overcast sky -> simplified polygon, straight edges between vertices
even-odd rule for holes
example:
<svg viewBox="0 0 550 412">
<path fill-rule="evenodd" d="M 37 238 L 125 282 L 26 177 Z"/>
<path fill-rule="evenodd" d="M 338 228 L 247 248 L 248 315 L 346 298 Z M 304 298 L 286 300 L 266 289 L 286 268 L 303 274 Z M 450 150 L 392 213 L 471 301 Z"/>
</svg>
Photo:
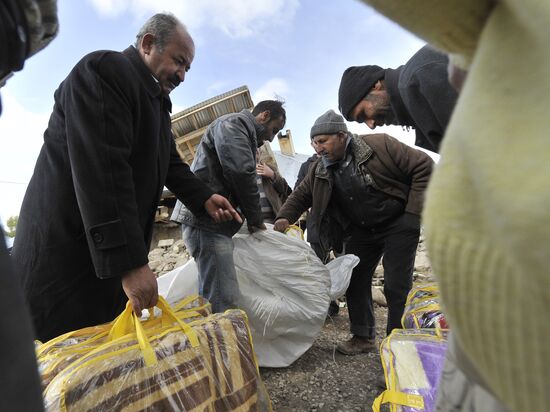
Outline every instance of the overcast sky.
<svg viewBox="0 0 550 412">
<path fill-rule="evenodd" d="M 341 75 L 346 68 L 353 65 L 377 64 L 383 67 L 396 67 L 404 63 L 423 45 L 422 41 L 403 30 L 371 9 L 354 0 L 273 0 L 269 1 L 247 0 L 80 0 L 58 0 L 60 33 L 48 47 L 27 61 L 23 71 L 16 73 L 0 91 L 3 109 L 0 119 L 0 218 L 4 223 L 8 217 L 17 214 L 43 140 L 43 135 L 53 104 L 53 92 L 75 64 L 86 54 L 98 49 L 122 50 L 134 42 L 135 36 L 143 22 L 155 12 L 170 11 L 186 24 L 196 44 L 196 57 L 184 83 L 171 94 L 173 113 L 236 87 L 247 85 L 255 102 L 279 96 L 286 101 L 287 123 L 285 127 L 291 130 L 296 151 L 305 154 L 313 153 L 309 143 L 309 129 L 318 116 L 331 108 L 337 111 L 337 92 Z M 413 138 L 399 127 L 391 127 L 386 131 L 410 144 Z M 348 124 L 353 132 L 366 133 L 370 131 L 365 125 Z"/>
</svg>

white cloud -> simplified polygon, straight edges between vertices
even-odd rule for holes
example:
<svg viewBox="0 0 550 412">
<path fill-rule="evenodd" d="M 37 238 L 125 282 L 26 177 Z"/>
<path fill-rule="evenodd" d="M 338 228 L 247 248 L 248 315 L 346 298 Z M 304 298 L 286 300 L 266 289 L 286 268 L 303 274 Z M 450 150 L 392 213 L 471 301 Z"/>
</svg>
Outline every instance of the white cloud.
<svg viewBox="0 0 550 412">
<path fill-rule="evenodd" d="M 88 0 L 100 15 L 107 17 L 115 17 L 127 12 L 132 14 L 136 17 L 143 18 L 156 12 L 169 11 L 179 17 L 188 26 L 191 31 L 205 27 L 220 30 L 228 36 L 236 38 L 250 37 L 267 29 L 273 29 L 274 23 L 283 24 L 292 20 L 299 6 L 299 0 L 273 0 L 268 2 L 253 0 L 233 0 L 229 1 L 213 0 L 158 0 L 154 2 L 147 0 Z"/>
<path fill-rule="evenodd" d="M 126 10 L 131 7 L 133 1 L 129 0 L 118 0 L 114 1 L 110 0 L 90 0 L 91 3 L 95 9 L 96 9 L 100 16 L 110 17 L 114 17 L 122 13 Z"/>
<path fill-rule="evenodd" d="M 286 81 L 280 78 L 274 78 L 267 81 L 254 92 L 252 97 L 255 104 L 263 100 L 271 100 L 283 98 L 286 96 L 289 89 L 288 85 Z"/>
<path fill-rule="evenodd" d="M 37 157 L 43 142 L 43 133 L 46 128 L 50 113 L 35 113 L 27 110 L 8 93 L 2 92 L 2 99 L 3 112 L 0 118 L 0 191 L 2 199 L 0 206 L 0 217 L 4 222 L 10 216 L 18 214 L 27 184 L 31 177 Z"/>
</svg>

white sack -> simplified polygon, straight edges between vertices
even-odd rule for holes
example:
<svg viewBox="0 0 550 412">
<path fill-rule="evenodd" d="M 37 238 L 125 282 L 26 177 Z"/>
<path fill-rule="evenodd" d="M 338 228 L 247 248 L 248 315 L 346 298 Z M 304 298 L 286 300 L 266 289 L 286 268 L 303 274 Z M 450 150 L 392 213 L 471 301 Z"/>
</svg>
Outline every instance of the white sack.
<svg viewBox="0 0 550 412">
<path fill-rule="evenodd" d="M 238 306 L 247 312 L 252 333 L 254 346 L 260 366 L 275 367 L 286 367 L 300 357 L 312 344 L 323 326 L 328 309 L 329 301 L 336 295 L 345 293 L 353 270 L 359 260 L 355 255 L 342 256 L 324 266 L 307 243 L 268 229 L 251 235 L 242 231 L 234 237 L 234 258 L 241 295 Z M 198 293 L 198 271 L 194 259 L 190 259 L 186 264 L 158 278 L 159 294 L 167 299 L 171 305 L 187 296 Z"/>
<path fill-rule="evenodd" d="M 341 297 L 345 294 L 350 282 L 353 269 L 357 266 L 360 260 L 357 256 L 350 254 L 340 256 L 326 264 L 326 266 L 329 270 L 331 279 L 330 300 L 334 301 Z"/>
<path fill-rule="evenodd" d="M 158 293 L 167 300 L 168 303 L 172 305 L 180 301 L 187 296 L 198 294 L 198 270 L 195 262 L 192 257 L 186 264 L 171 271 L 161 276 L 157 279 L 158 287 Z"/>
<path fill-rule="evenodd" d="M 271 230 L 257 232 L 253 235 L 239 234 L 234 236 L 234 259 L 241 296 L 238 306 L 248 314 L 255 351 L 260 366 L 275 367 L 286 367 L 296 360 L 310 347 L 323 326 L 329 305 L 330 277 L 329 272 L 306 242 Z"/>
</svg>

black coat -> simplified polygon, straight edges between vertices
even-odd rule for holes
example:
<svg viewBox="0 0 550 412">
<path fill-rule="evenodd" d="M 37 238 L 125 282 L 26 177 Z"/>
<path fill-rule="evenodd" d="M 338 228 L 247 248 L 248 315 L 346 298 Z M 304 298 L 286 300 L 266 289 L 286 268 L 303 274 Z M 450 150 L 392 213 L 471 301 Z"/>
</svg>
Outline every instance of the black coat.
<svg viewBox="0 0 550 412">
<path fill-rule="evenodd" d="M 0 375 L 0 403 L 2 411 L 23 411 L 28 412 L 43 411 L 42 390 L 38 373 L 30 316 L 14 272 L 4 243 L 4 239 L 0 237 L 0 300 L 6 309 L 0 312 L 0 329 L 2 336 L 0 343 L 0 363 L 2 367 Z"/>
<path fill-rule="evenodd" d="M 48 339 L 65 331 L 111 320 L 122 309 L 126 299 L 121 287 L 120 274 L 146 264 L 156 209 L 164 184 L 191 209 L 199 214 L 204 212 L 203 204 L 213 192 L 190 172 L 189 167 L 181 161 L 172 138 L 170 118 L 171 101 L 161 95 L 159 87 L 134 47 L 130 47 L 123 52 L 98 51 L 85 56 L 74 68 L 55 93 L 55 106 L 44 135 L 44 143 L 22 205 L 13 252 L 14 261 L 18 265 L 38 337 Z"/>
<path fill-rule="evenodd" d="M 385 84 L 389 94 L 392 108 L 396 117 L 393 123 L 404 126 L 410 126 L 415 128 L 416 136 L 415 145 L 438 153 L 440 144 L 454 108 L 458 96 L 455 90 L 448 81 L 447 75 L 448 57 L 429 46 L 425 46 L 418 51 L 406 64 L 396 69 L 386 69 L 385 76 Z"/>
</svg>

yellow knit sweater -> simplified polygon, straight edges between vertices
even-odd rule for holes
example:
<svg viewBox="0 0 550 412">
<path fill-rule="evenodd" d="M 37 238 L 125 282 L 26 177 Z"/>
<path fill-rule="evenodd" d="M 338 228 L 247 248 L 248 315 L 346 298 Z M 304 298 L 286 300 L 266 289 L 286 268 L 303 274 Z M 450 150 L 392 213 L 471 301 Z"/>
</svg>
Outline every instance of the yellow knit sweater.
<svg viewBox="0 0 550 412">
<path fill-rule="evenodd" d="M 546 121 L 550 116 L 550 0 L 366 0 L 376 9 L 441 49 L 449 52 L 454 62 L 469 69 L 467 81 L 462 91 L 441 148 L 441 158 L 429 187 L 424 215 L 428 247 L 434 271 L 439 280 L 445 307 L 453 329 L 461 345 L 495 394 L 513 411 L 550 411 L 550 131 Z"/>
</svg>

